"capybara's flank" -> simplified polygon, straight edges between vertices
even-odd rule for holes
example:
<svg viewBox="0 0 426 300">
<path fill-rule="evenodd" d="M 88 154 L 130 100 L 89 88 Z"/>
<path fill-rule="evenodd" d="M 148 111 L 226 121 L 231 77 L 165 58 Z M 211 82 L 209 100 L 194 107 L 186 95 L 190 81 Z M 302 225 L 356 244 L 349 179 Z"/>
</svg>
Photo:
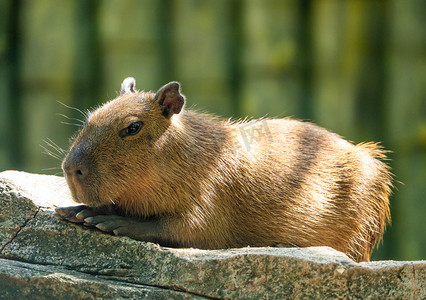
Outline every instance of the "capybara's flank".
<svg viewBox="0 0 426 300">
<path fill-rule="evenodd" d="M 381 161 L 385 158 L 384 151 L 374 143 L 352 144 L 339 136 L 313 124 L 288 118 L 252 120 L 248 122 L 232 122 L 184 108 L 185 97 L 181 94 L 179 82 L 169 82 L 155 93 L 136 91 L 134 78 L 126 78 L 122 83 L 121 94 L 89 115 L 83 128 L 74 139 L 62 166 L 74 200 L 85 205 L 57 209 L 58 216 L 73 222 L 82 222 L 119 235 L 126 235 L 138 240 L 151 241 L 170 246 L 210 249 L 251 246 L 273 246 L 279 244 L 299 246 L 329 246 L 343 252 L 356 261 L 369 261 L 375 243 L 381 238 L 390 217 L 388 197 L 391 191 L 391 177 L 388 166 Z"/>
</svg>

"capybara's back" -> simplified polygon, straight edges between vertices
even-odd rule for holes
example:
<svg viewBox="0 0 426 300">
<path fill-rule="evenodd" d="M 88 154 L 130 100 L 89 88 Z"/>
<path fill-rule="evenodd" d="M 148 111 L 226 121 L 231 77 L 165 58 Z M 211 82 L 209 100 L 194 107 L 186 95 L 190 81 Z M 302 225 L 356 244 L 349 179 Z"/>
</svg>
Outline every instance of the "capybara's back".
<svg viewBox="0 0 426 300">
<path fill-rule="evenodd" d="M 245 124 L 236 124 L 233 138 L 237 140 L 230 149 L 224 149 L 220 162 L 211 178 L 211 189 L 220 194 L 218 198 L 225 199 L 229 206 L 228 211 L 239 210 L 229 215 L 232 222 L 233 242 L 241 246 L 251 245 L 280 244 L 303 246 L 330 246 L 345 253 L 356 261 L 368 261 L 376 242 L 382 235 L 386 225 L 390 220 L 389 202 L 388 198 L 391 191 L 391 177 L 388 166 L 380 160 L 385 158 L 384 153 L 376 144 L 370 143 L 354 145 L 331 133 L 315 125 L 290 119 L 266 119 Z M 227 185 L 222 182 L 233 183 Z"/>
</svg>

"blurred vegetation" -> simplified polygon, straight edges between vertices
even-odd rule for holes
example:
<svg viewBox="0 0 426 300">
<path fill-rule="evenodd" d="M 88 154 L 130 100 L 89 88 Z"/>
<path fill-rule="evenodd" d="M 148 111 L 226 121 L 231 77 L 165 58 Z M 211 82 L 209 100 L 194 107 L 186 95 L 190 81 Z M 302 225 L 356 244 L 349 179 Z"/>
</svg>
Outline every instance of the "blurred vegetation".
<svg viewBox="0 0 426 300">
<path fill-rule="evenodd" d="M 211 1 L 189 0 L 174 1 L 170 0 L 91 0 L 39 1 L 0 0 L 0 170 L 13 169 L 52 174 L 60 172 L 60 161 L 43 154 L 40 146 L 47 137 L 66 149 L 68 138 L 77 128 L 60 122 L 73 122 L 59 115 L 63 114 L 73 118 L 83 118 L 79 113 L 57 102 L 86 110 L 116 96 L 123 77 L 135 76 L 138 89 L 155 90 L 168 81 L 179 80 L 188 100 L 188 105 L 226 117 L 261 116 L 290 116 L 315 122 L 356 142 L 371 140 L 379 141 L 392 152 L 390 163 L 398 181 L 391 201 L 393 222 L 384 237 L 384 245 L 374 253 L 373 259 L 413 260 L 426 258 L 426 79 L 426 0 L 359 1 L 315 0 L 219 0 Z"/>
</svg>

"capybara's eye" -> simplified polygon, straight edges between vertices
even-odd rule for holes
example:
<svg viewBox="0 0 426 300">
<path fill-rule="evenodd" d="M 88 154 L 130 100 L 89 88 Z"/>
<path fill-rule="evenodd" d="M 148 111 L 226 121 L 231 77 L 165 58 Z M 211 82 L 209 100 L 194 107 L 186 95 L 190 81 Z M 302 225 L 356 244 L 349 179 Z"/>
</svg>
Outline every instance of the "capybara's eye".
<svg viewBox="0 0 426 300">
<path fill-rule="evenodd" d="M 120 137 L 124 137 L 132 135 L 136 135 L 141 129 L 143 125 L 144 124 L 140 121 L 136 122 L 134 122 L 127 127 L 120 131 L 119 134 Z"/>
<path fill-rule="evenodd" d="M 132 135 L 137 134 L 140 130 L 142 126 L 141 122 L 136 122 L 132 123 L 128 128 L 127 126 L 127 131 L 128 135 Z"/>
</svg>

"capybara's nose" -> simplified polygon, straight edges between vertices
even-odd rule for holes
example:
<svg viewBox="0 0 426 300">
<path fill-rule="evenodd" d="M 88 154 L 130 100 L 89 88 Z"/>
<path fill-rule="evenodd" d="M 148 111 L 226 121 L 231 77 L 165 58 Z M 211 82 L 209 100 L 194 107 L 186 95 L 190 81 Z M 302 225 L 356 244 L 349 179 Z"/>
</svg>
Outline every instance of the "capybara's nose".
<svg viewBox="0 0 426 300">
<path fill-rule="evenodd" d="M 87 151 L 81 147 L 76 147 L 70 151 L 64 160 L 62 164 L 62 168 L 66 177 L 70 179 L 73 179 L 81 183 L 88 177 L 89 173 L 89 169 L 86 163 L 87 159 L 85 159 L 87 155 L 85 154 Z"/>
<path fill-rule="evenodd" d="M 70 163 L 69 164 L 67 160 L 63 165 L 63 170 L 65 173 L 67 177 L 71 177 L 80 182 L 84 181 L 87 176 L 89 173 L 89 171 L 87 167 L 81 164 L 77 165 Z"/>
</svg>

